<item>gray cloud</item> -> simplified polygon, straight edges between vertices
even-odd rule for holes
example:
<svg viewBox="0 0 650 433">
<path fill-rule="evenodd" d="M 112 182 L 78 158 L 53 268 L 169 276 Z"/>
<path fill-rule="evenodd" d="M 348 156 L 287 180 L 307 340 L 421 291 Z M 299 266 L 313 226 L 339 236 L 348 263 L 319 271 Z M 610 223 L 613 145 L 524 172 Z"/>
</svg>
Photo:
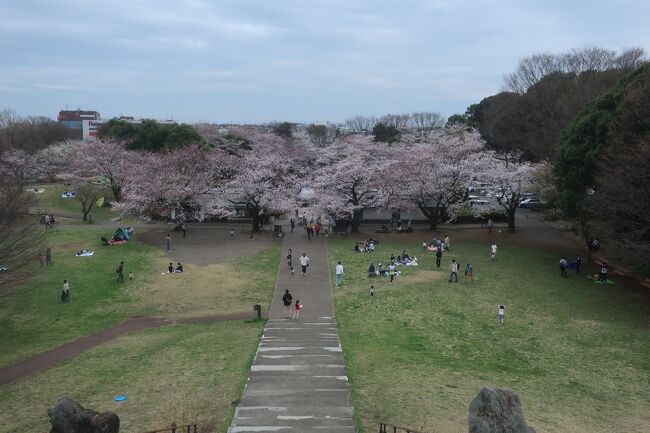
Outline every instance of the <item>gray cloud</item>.
<svg viewBox="0 0 650 433">
<path fill-rule="evenodd" d="M 83 105 L 109 116 L 121 113 L 192 121 L 196 120 L 252 122 L 279 119 L 302 121 L 336 121 L 355 114 L 379 114 L 392 111 L 433 110 L 447 115 L 463 111 L 469 105 L 500 90 L 503 74 L 510 72 L 521 57 L 540 51 L 558 52 L 588 44 L 618 49 L 631 46 L 649 47 L 650 37 L 644 17 L 649 16 L 650 5 L 643 1 L 623 0 L 614 4 L 603 0 L 566 2 L 558 0 L 520 2 L 515 0 L 375 0 L 306 2 L 302 0 L 219 0 L 115 0 L 50 2 L 45 0 L 5 0 L 0 8 L 0 101 L 24 114 L 49 112 L 50 117 L 66 105 Z"/>
</svg>

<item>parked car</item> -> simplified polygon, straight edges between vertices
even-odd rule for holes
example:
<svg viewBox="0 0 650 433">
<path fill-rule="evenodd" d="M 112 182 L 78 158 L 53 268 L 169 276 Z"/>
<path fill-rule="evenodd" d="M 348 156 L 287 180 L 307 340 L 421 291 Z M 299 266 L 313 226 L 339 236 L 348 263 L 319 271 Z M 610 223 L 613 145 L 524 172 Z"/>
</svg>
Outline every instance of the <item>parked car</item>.
<svg viewBox="0 0 650 433">
<path fill-rule="evenodd" d="M 534 198 L 528 198 L 521 201 L 519 205 L 520 208 L 541 208 L 545 206 L 545 202 L 537 198 L 532 197 Z"/>
<path fill-rule="evenodd" d="M 479 199 L 477 198 L 475 199 L 470 199 L 469 204 L 470 202 L 470 206 L 479 205 L 488 205 L 491 203 L 488 201 L 483 199 Z"/>
</svg>

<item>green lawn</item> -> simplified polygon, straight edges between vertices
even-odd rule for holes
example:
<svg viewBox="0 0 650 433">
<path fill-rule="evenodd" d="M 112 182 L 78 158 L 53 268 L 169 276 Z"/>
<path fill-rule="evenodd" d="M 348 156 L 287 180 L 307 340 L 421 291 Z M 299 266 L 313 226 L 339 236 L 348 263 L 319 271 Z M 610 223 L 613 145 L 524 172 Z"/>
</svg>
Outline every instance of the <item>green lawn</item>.
<svg viewBox="0 0 650 433">
<path fill-rule="evenodd" d="M 0 400 L 4 409 L 0 415 L 0 431 L 5 432 L 44 432 L 50 429 L 47 409 L 53 407 L 58 398 L 65 396 L 78 401 L 86 407 L 99 411 L 111 410 L 117 413 L 121 422 L 120 431 L 133 433 L 167 427 L 174 421 L 179 423 L 199 421 L 205 432 L 225 432 L 244 385 L 264 325 L 263 321 L 235 321 L 198 325 L 181 325 L 132 333 L 98 347 L 56 367 L 37 373 L 13 384 L 0 386 Z M 129 399 L 124 402 L 114 402 L 114 396 L 125 392 Z"/>
<path fill-rule="evenodd" d="M 204 267 L 186 265 L 186 273 L 160 276 L 160 271 L 166 268 L 168 260 L 163 252 L 145 245 L 135 240 L 119 246 L 102 247 L 99 239 L 102 235 L 110 237 L 113 229 L 57 230 L 47 233 L 47 244 L 52 246 L 54 266 L 41 269 L 35 257 L 32 279 L 0 296 L 0 366 L 9 365 L 48 349 L 104 329 L 134 315 L 181 317 L 251 311 L 254 303 L 261 302 L 266 309 L 271 300 L 280 257 L 280 245 L 274 246 L 245 261 L 233 259 L 220 264 Z M 64 278 L 70 280 L 71 302 L 63 305 L 60 301 L 60 292 Z M 117 284 L 115 270 L 121 260 L 125 262 L 125 283 Z M 82 249 L 95 250 L 93 257 L 76 257 L 74 252 Z M 135 281 L 128 282 L 128 271 L 134 271 Z"/>
<path fill-rule="evenodd" d="M 422 251 L 421 242 L 401 243 L 381 242 L 374 254 L 354 254 L 354 240 L 335 240 L 330 243 L 330 261 L 342 260 L 346 268 L 344 285 L 335 290 L 336 312 L 360 431 L 371 432 L 382 421 L 418 428 L 425 432 L 467 432 L 467 407 L 481 387 L 490 384 L 513 388 L 520 394 L 528 421 L 540 432 L 598 432 L 643 433 L 650 424 L 650 366 L 649 297 L 631 293 L 617 285 L 602 286 L 570 273 L 570 279 L 559 278 L 558 259 L 567 252 L 533 249 L 510 240 L 506 234 L 499 240 L 498 262 L 489 263 L 489 243 L 455 239 L 453 252 L 444 255 L 441 273 L 433 270 L 434 255 Z M 400 267 L 404 272 L 391 287 L 386 279 L 374 278 L 375 296 L 369 297 L 367 271 L 369 261 L 386 263 L 391 252 L 398 254 L 404 249 L 419 256 L 421 267 Z M 469 260 L 475 267 L 475 282 L 463 281 L 457 284 L 447 282 L 449 266 L 454 256 L 464 266 Z M 506 304 L 506 324 L 500 327 L 497 318 L 497 305 Z"/>
<path fill-rule="evenodd" d="M 72 187 L 67 187 L 59 183 L 47 184 L 32 185 L 36 188 L 43 188 L 44 192 L 39 194 L 35 194 L 39 201 L 38 208 L 42 211 L 73 219 L 73 222 L 82 222 L 81 203 L 75 198 L 62 198 L 61 194 L 66 191 L 70 191 Z M 99 207 L 95 206 L 90 213 L 94 221 L 101 219 L 108 219 L 113 218 L 117 215 L 108 207 Z M 105 200 L 111 200 L 113 196 L 109 187 L 105 187 Z"/>
</svg>

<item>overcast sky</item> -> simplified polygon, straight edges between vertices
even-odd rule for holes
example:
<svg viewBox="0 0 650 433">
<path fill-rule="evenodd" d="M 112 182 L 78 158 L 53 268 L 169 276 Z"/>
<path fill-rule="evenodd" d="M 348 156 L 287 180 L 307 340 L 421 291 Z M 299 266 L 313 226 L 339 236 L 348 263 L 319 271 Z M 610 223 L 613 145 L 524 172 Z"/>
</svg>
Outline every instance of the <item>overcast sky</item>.
<svg viewBox="0 0 650 433">
<path fill-rule="evenodd" d="M 247 123 L 280 120 L 307 122 L 340 121 L 357 114 L 372 115 L 418 111 L 437 111 L 447 117 L 500 90 L 504 74 L 512 71 L 521 57 L 540 52 L 558 53 L 590 44 L 618 50 L 636 45 L 650 50 L 649 0 L 394 0 L 317 0 L 91 0 L 1 0 L 0 7 L 0 108 L 13 108 L 20 114 L 56 116 L 59 109 L 97 109 L 105 119 L 120 114 L 162 119 L 171 118 L 182 121 L 237 122 Z"/>
</svg>

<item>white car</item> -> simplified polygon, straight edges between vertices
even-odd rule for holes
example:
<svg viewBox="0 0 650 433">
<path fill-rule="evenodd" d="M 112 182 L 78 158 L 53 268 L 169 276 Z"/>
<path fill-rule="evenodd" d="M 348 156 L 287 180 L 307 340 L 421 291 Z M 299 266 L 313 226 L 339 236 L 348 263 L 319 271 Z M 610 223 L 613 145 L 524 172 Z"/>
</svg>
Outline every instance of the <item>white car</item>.
<svg viewBox="0 0 650 433">
<path fill-rule="evenodd" d="M 528 198 L 521 201 L 519 205 L 520 208 L 539 208 L 544 206 L 545 202 L 537 198 L 532 197 L 534 198 Z"/>
<path fill-rule="evenodd" d="M 470 206 L 477 205 L 488 205 L 490 204 L 489 201 L 482 199 L 478 199 L 478 198 L 476 199 L 470 199 L 469 204 L 470 202 Z"/>
</svg>

